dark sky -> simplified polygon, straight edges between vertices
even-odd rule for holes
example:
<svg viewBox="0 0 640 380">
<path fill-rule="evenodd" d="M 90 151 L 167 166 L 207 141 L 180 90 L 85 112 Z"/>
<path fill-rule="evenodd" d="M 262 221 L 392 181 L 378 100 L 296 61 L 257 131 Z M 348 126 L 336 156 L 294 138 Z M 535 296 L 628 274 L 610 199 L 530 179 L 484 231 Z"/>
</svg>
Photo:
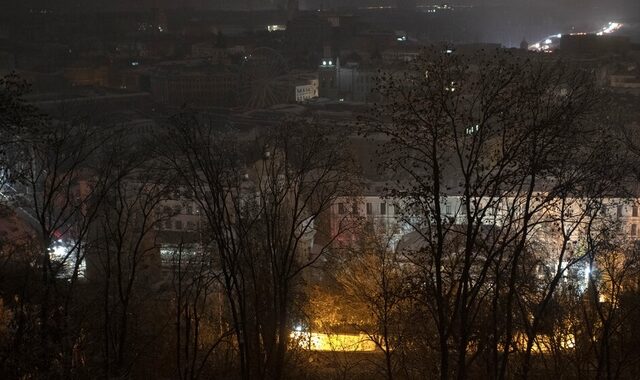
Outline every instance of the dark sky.
<svg viewBox="0 0 640 380">
<path fill-rule="evenodd" d="M 608 21 L 616 21 L 640 23 L 640 0 L 417 0 L 418 4 L 465 4 L 477 6 L 486 6 L 499 12 L 501 7 L 508 11 L 508 15 L 515 23 L 517 19 L 526 19 L 533 14 L 538 15 L 543 14 L 540 24 L 551 23 L 546 18 L 552 18 L 554 23 L 561 21 L 562 25 L 596 25 Z M 276 8 L 274 4 L 284 4 L 287 0 L 0 0 L 0 10 L 15 7 L 41 7 L 79 11 L 149 10 L 153 7 L 168 8 L 176 8 L 187 7 L 198 9 L 238 9 L 252 3 L 252 9 Z M 352 4 L 388 5 L 393 3 L 397 0 L 299 0 L 302 5 L 312 9 L 322 4 L 339 4 L 343 1 L 345 5 Z M 538 20 L 528 20 L 534 23 Z"/>
<path fill-rule="evenodd" d="M 162 7 L 180 7 L 184 6 L 216 8 L 225 2 L 236 3 L 249 0 L 238 0 L 234 1 L 224 0 L 1 0 L 6 4 L 30 4 L 55 8 L 61 6 L 66 7 L 70 5 L 83 8 L 148 8 L 156 5 Z M 582 8 L 619 9 L 639 9 L 640 0 L 467 0 L 453 1 L 437 0 L 433 1 L 427 0 L 418 0 L 419 3 L 429 3 L 438 4 L 447 3 L 451 4 L 492 5 L 502 4 L 511 6 L 518 5 L 525 7 L 530 6 L 556 6 L 561 5 L 567 8 L 575 7 Z M 280 0 L 250 0 L 257 6 L 261 5 L 268 6 Z M 394 0 L 370 0 L 371 4 L 392 2 Z M 346 4 L 351 0 L 345 0 Z"/>
<path fill-rule="evenodd" d="M 610 21 L 616 21 L 628 24 L 620 34 L 628 35 L 640 43 L 640 0 L 416 0 L 418 4 L 464 4 L 476 6 L 474 26 L 456 25 L 474 31 L 474 38 L 481 42 L 498 42 L 508 46 L 518 46 L 523 38 L 534 41 L 552 34 L 572 32 L 589 32 L 598 29 Z M 285 4 L 287 0 L 0 0 L 0 12 L 4 9 L 44 8 L 83 12 L 130 10 L 147 11 L 154 7 L 163 8 L 176 8 L 189 7 L 193 9 L 246 9 L 247 4 L 252 4 L 253 9 L 268 8 L 274 9 L 276 4 Z M 301 5 L 313 10 L 321 4 L 394 5 L 396 0 L 299 0 Z M 450 16 L 455 17 L 455 13 Z"/>
</svg>

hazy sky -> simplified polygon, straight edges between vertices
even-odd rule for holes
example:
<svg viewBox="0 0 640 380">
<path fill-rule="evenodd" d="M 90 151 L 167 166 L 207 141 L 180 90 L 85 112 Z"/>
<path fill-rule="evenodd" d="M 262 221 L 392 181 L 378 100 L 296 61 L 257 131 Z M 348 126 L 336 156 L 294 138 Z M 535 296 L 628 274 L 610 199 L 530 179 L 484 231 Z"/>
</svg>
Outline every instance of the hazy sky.
<svg viewBox="0 0 640 380">
<path fill-rule="evenodd" d="M 520 7 L 525 15 L 534 8 L 546 11 L 553 16 L 588 20 L 597 22 L 603 19 L 634 19 L 640 23 L 640 0 L 417 0 L 418 4 L 425 4 L 429 3 L 438 4 L 446 3 L 453 4 L 483 5 L 490 6 L 503 5 L 512 9 Z M 282 0 L 0 0 L 0 9 L 29 6 L 38 7 L 75 9 L 81 11 L 93 10 L 97 11 L 110 10 L 140 10 L 149 9 L 153 7 L 170 8 L 190 7 L 198 9 L 219 9 L 223 7 L 237 7 L 250 1 L 255 9 L 270 7 L 274 4 L 286 2 Z M 350 4 L 393 4 L 395 0 L 324 0 L 326 4 L 338 4 L 343 1 L 345 5 Z M 306 1 L 315 6 L 315 4 L 322 4 L 322 0 L 300 0 L 302 4 Z"/>
<path fill-rule="evenodd" d="M 16 5 L 21 4 L 37 4 L 41 6 L 48 6 L 54 8 L 61 5 L 66 6 L 73 4 L 73 5 L 85 8 L 98 7 L 123 7 L 127 8 L 136 7 L 152 7 L 155 3 L 159 6 L 178 7 L 185 6 L 198 6 L 215 7 L 227 0 L 2 0 L 2 3 L 8 4 L 9 3 Z M 419 3 L 428 3 L 439 4 L 446 3 L 453 4 L 494 5 L 499 4 L 512 5 L 516 4 L 526 6 L 542 6 L 549 5 L 553 6 L 562 5 L 569 7 L 575 6 L 580 7 L 615 8 L 638 8 L 640 0 L 456 0 L 449 1 L 441 0 L 418 0 Z M 250 0 L 255 4 L 267 5 L 279 1 L 277 0 Z M 386 3 L 391 2 L 394 0 L 370 0 L 370 3 Z M 353 0 L 343 0 L 348 3 Z M 244 0 L 235 0 L 236 3 Z"/>
</svg>

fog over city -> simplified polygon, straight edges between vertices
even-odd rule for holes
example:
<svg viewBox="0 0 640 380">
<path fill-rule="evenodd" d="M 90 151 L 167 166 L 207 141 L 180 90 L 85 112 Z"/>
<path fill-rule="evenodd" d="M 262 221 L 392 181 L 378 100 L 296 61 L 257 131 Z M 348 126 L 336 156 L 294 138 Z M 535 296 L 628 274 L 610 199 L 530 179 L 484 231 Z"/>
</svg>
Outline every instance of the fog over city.
<svg viewBox="0 0 640 380">
<path fill-rule="evenodd" d="M 466 0 L 453 2 L 410 0 L 5 0 L 0 1 L 0 380 L 137 379 L 326 380 L 511 379 L 626 380 L 640 377 L 640 0 Z"/>
</svg>

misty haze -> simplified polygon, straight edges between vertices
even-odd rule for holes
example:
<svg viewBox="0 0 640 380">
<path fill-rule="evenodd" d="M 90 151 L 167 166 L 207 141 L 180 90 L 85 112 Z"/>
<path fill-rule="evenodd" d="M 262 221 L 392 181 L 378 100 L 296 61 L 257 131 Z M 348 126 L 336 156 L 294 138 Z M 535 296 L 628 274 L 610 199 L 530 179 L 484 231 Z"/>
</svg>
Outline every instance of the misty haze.
<svg viewBox="0 0 640 380">
<path fill-rule="evenodd" d="M 465 0 L 453 3 L 419 0 L 1 0 L 0 5 L 0 379 L 319 380 L 510 379 L 635 380 L 640 375 L 640 0 Z"/>
</svg>

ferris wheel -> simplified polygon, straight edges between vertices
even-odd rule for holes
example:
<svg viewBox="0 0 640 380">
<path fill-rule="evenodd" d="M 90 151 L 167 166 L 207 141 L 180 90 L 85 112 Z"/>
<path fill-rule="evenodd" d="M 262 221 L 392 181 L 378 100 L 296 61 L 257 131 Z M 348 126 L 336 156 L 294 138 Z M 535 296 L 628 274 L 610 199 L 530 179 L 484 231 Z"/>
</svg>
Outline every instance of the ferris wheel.
<svg viewBox="0 0 640 380">
<path fill-rule="evenodd" d="M 282 55 L 273 49 L 265 47 L 261 47 L 255 49 L 244 57 L 243 61 L 240 68 L 240 77 L 239 96 L 240 102 L 246 109 L 260 109 L 288 101 L 288 89 L 287 76 L 288 68 L 285 60 Z"/>
</svg>

